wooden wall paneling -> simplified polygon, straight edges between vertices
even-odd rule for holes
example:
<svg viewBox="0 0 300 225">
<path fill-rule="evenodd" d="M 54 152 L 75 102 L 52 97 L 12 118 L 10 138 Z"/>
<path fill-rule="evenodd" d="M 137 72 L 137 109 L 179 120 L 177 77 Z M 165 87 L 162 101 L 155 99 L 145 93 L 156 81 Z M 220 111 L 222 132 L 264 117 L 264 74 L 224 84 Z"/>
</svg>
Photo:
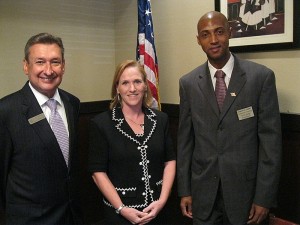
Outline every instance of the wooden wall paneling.
<svg viewBox="0 0 300 225">
<path fill-rule="evenodd" d="M 300 115 L 288 114 L 281 114 L 282 124 L 283 147 L 282 164 L 282 172 L 280 180 L 278 198 L 278 207 L 271 210 L 275 215 L 284 219 L 300 223 Z M 91 177 L 87 170 L 88 130 L 88 121 L 95 115 L 108 109 L 109 101 L 98 101 L 100 102 L 81 103 L 81 112 L 79 124 L 80 128 L 79 136 L 80 140 L 80 152 L 82 171 L 82 180 L 83 200 L 82 198 L 85 219 L 88 224 L 94 224 L 100 221 L 104 217 L 101 213 L 102 198 L 100 193 L 93 182 Z M 180 200 L 177 196 L 177 184 L 176 180 L 169 200 L 164 209 L 167 213 L 166 221 L 169 221 L 173 225 L 188 225 L 193 224 L 191 220 L 182 216 L 179 205 Z M 170 125 L 170 131 L 173 139 L 175 150 L 176 148 L 179 111 L 179 106 L 176 104 L 162 104 L 162 111 L 168 113 Z"/>
<path fill-rule="evenodd" d="M 274 211 L 275 215 L 288 220 L 300 223 L 300 115 L 291 114 L 287 114 L 281 113 L 282 129 L 282 168 L 280 181 L 279 185 L 278 202 L 278 207 Z"/>
<path fill-rule="evenodd" d="M 97 102 L 91 102 L 81 103 L 80 115 L 79 122 L 79 149 L 81 169 L 81 181 L 82 179 L 81 188 L 81 194 L 82 198 L 81 200 L 83 212 L 84 220 L 85 224 L 95 224 L 99 223 L 103 219 L 102 208 L 102 196 L 100 192 L 96 186 L 88 170 L 88 144 L 89 127 L 88 129 L 90 119 L 96 115 L 104 111 L 108 110 L 109 101 L 101 101 Z"/>
</svg>

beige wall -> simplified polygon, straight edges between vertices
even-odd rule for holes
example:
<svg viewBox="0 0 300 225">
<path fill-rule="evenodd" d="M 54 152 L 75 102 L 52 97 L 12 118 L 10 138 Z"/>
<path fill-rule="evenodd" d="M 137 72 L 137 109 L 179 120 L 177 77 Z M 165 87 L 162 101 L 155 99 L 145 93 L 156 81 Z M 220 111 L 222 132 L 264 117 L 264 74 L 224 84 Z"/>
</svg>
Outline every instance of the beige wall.
<svg viewBox="0 0 300 225">
<path fill-rule="evenodd" d="M 27 79 L 22 70 L 22 60 L 24 56 L 23 50 L 27 40 L 33 35 L 42 32 L 49 32 L 62 38 L 65 46 L 66 71 L 61 87 L 75 94 L 83 101 L 88 101 L 109 99 L 110 95 L 110 86 L 111 78 L 115 65 L 115 51 L 114 6 L 113 1 L 109 0 L 64 0 L 66 1 L 56 0 L 47 1 L 45 0 L 0 0 L 0 40 L 1 44 L 0 59 L 0 97 L 17 90 L 21 88 Z"/>
<path fill-rule="evenodd" d="M 137 11 L 136 0 L 84 0 L 67 0 L 63 1 L 57 0 L 50 1 L 32 0 L 25 1 L 19 0 L 0 0 L 0 38 L 1 44 L 0 59 L 0 97 L 20 88 L 26 80 L 21 69 L 21 61 L 23 57 L 23 48 L 27 39 L 33 34 L 44 30 L 55 33 L 63 38 L 66 49 L 67 71 L 62 87 L 78 96 L 83 102 L 109 99 L 110 87 L 115 65 L 125 59 L 135 59 L 137 23 Z M 162 103 L 179 103 L 178 88 L 178 81 L 181 76 L 204 62 L 206 58 L 196 41 L 196 24 L 200 16 L 207 11 L 214 10 L 214 0 L 152 0 L 152 5 L 155 40 L 158 55 L 160 78 L 160 94 Z M 238 53 L 240 57 L 264 64 L 275 71 L 281 112 L 300 113 L 300 96 L 298 86 L 300 86 L 300 50 L 281 51 L 252 53 Z"/>
<path fill-rule="evenodd" d="M 152 5 L 155 40 L 159 64 L 160 80 L 160 94 L 162 103 L 179 103 L 178 86 L 178 81 L 181 76 L 201 64 L 206 60 L 206 56 L 202 51 L 201 47 L 197 45 L 196 36 L 196 25 L 198 20 L 203 13 L 214 9 L 214 0 L 203 1 L 199 0 L 151 0 Z M 249 53 L 239 53 L 238 56 L 263 64 L 273 69 L 275 73 L 280 106 L 281 112 L 300 113 L 300 96 L 299 92 L 300 80 L 300 50 L 288 50 L 286 51 L 263 52 Z M 127 14 L 120 17 L 116 14 L 116 34 L 121 33 L 124 39 L 120 38 L 116 43 L 116 62 L 126 58 L 135 57 L 135 52 L 131 52 L 131 48 L 135 48 L 135 33 L 130 33 L 121 28 L 134 26 L 136 15 L 136 0 L 127 1 L 126 10 Z M 124 0 L 118 0 L 119 4 Z"/>
</svg>

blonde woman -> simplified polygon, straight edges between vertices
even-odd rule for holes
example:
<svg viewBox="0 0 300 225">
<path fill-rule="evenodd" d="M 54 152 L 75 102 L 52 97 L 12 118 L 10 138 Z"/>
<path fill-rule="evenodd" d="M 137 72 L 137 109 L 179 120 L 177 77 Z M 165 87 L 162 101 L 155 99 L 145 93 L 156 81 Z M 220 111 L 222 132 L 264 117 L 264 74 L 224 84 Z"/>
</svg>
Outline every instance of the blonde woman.
<svg viewBox="0 0 300 225">
<path fill-rule="evenodd" d="M 166 203 L 172 187 L 175 175 L 175 154 L 169 132 L 168 119 L 166 114 L 157 110 L 149 108 L 152 98 L 143 67 L 137 61 L 127 60 L 119 65 L 116 70 L 112 86 L 112 101 L 110 106 L 110 110 L 99 115 L 92 119 L 90 129 L 90 152 L 89 167 L 95 182 L 104 197 L 105 211 L 105 224 L 112 224 L 116 225 L 121 224 L 163 224 L 162 220 L 162 216 L 158 216 L 160 212 Z"/>
</svg>

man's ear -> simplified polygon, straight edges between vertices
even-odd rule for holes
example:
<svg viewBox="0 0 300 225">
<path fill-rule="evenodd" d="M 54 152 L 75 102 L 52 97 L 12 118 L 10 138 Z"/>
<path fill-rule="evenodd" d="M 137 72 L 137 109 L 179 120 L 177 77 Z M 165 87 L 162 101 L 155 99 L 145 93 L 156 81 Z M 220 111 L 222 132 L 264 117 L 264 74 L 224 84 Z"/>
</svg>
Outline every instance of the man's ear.
<svg viewBox="0 0 300 225">
<path fill-rule="evenodd" d="M 200 36 L 196 35 L 198 45 L 202 46 L 201 45 L 200 42 L 199 37 Z"/>
<path fill-rule="evenodd" d="M 26 76 L 27 74 L 28 76 L 28 63 L 24 58 L 23 61 L 23 70 Z"/>
</svg>

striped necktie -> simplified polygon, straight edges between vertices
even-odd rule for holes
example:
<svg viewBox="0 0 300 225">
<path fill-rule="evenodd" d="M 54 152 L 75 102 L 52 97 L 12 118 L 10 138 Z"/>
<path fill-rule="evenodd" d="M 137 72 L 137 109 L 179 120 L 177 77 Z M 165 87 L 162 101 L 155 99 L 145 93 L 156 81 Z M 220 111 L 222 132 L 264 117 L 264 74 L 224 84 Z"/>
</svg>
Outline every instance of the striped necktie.
<svg viewBox="0 0 300 225">
<path fill-rule="evenodd" d="M 215 93 L 217 100 L 219 108 L 220 113 L 221 112 L 223 105 L 227 90 L 226 83 L 225 85 L 224 77 L 227 75 L 221 70 L 217 70 L 215 74 L 216 80 Z"/>
<path fill-rule="evenodd" d="M 51 111 L 50 118 L 49 122 L 54 133 L 58 142 L 67 165 L 68 167 L 69 151 L 69 139 L 67 131 L 62 119 L 57 110 L 57 101 L 53 99 L 49 99 L 46 103 L 46 104 L 50 109 Z"/>
</svg>

